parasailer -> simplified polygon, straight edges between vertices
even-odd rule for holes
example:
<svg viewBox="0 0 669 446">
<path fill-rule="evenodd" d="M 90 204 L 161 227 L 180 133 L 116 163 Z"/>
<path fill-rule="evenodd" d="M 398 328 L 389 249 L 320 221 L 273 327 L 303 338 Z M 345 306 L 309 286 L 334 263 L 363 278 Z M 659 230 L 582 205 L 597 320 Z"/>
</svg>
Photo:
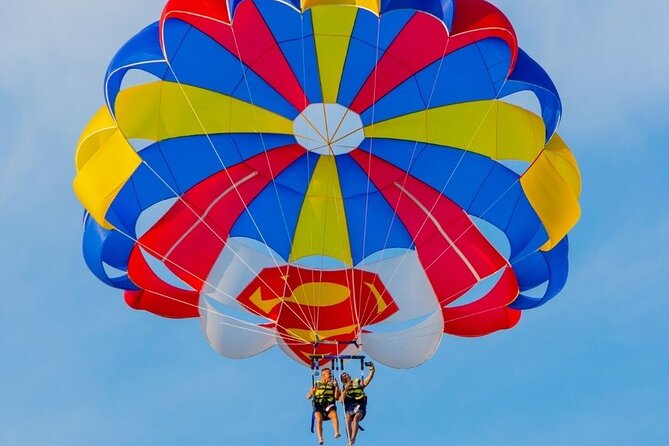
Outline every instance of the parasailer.
<svg viewBox="0 0 669 446">
<path fill-rule="evenodd" d="M 83 250 L 87 267 L 103 282 L 123 291 L 128 306 L 172 318 L 199 318 L 208 341 L 217 352 L 228 358 L 246 358 L 276 347 L 301 364 L 314 368 L 314 359 L 364 355 L 395 369 L 416 367 L 432 357 L 445 334 L 472 338 L 515 327 L 524 311 L 541 306 L 557 295 L 568 279 L 567 235 L 579 218 L 580 175 L 576 161 L 557 131 L 562 111 L 558 92 L 547 73 L 519 47 L 516 35 L 506 16 L 485 0 L 169 0 L 158 22 L 147 26 L 120 49 L 109 65 L 104 84 L 105 104 L 86 127 L 77 146 L 74 191 L 85 208 Z M 517 105 L 520 94 L 534 97 L 536 108 Z M 319 409 L 322 421 L 333 412 Z"/>
<path fill-rule="evenodd" d="M 345 412 L 345 419 L 349 441 L 349 446 L 355 444 L 361 421 L 365 418 L 367 411 L 367 403 L 368 397 L 365 390 L 373 379 L 375 372 L 375 368 L 372 362 L 365 363 L 369 369 L 369 373 L 367 377 L 359 378 L 353 378 L 346 372 L 342 372 L 340 376 L 343 387 L 340 398 L 344 406 Z"/>
<path fill-rule="evenodd" d="M 334 438 L 338 438 L 341 436 L 339 430 L 339 423 L 336 403 L 340 396 L 340 389 L 339 384 L 333 376 L 330 368 L 323 368 L 321 372 L 321 379 L 313 384 L 307 395 L 307 399 L 311 399 L 313 404 L 313 416 L 315 423 L 318 442 L 320 445 L 324 444 L 323 435 L 323 421 L 332 421 L 334 433 Z"/>
</svg>

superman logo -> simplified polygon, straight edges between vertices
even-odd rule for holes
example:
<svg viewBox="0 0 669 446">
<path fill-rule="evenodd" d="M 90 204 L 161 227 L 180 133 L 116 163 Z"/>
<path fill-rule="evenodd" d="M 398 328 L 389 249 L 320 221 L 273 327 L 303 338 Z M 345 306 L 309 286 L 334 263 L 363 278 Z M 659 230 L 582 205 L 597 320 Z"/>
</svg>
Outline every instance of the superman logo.
<svg viewBox="0 0 669 446">
<path fill-rule="evenodd" d="M 356 269 L 330 271 L 314 270 L 287 265 L 281 267 L 263 269 L 236 299 L 251 312 L 273 321 L 278 333 L 288 347 L 307 363 L 311 354 L 335 354 L 344 349 L 335 342 L 356 341 L 363 327 L 384 321 L 399 310 L 377 274 Z M 319 342 L 315 351 L 314 343 Z"/>
</svg>

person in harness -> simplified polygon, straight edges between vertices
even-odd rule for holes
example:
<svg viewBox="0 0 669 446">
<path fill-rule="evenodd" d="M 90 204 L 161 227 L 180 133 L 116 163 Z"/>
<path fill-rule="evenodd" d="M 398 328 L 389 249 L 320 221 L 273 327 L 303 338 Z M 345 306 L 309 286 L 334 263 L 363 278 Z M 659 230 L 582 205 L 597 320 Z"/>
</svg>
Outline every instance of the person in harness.
<svg viewBox="0 0 669 446">
<path fill-rule="evenodd" d="M 315 383 L 307 395 L 307 399 L 313 399 L 314 418 L 315 422 L 319 445 L 324 445 L 322 427 L 323 421 L 331 420 L 333 424 L 334 435 L 335 439 L 340 437 L 338 419 L 336 409 L 336 402 L 340 397 L 340 390 L 339 385 L 336 379 L 332 380 L 332 373 L 330 368 L 324 368 L 321 372 L 321 380 Z"/>
<path fill-rule="evenodd" d="M 340 376 L 343 386 L 340 399 L 343 402 L 345 410 L 345 419 L 347 431 L 349 435 L 349 445 L 354 445 L 359 427 L 359 423 L 366 416 L 367 397 L 365 389 L 373 379 L 375 370 L 373 363 L 365 363 L 369 368 L 369 375 L 363 380 L 358 378 L 352 379 L 348 373 L 344 372 Z"/>
</svg>

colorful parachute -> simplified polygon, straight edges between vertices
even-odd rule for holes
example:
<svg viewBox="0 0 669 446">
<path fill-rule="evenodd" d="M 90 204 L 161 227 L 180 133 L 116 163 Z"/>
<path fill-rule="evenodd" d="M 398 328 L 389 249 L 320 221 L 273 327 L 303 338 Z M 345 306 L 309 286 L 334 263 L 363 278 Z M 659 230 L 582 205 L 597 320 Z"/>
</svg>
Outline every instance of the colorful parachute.
<svg viewBox="0 0 669 446">
<path fill-rule="evenodd" d="M 249 357 L 277 345 L 295 360 L 308 364 L 310 354 L 363 352 L 391 367 L 414 367 L 432 356 L 444 334 L 477 337 L 516 325 L 522 311 L 543 305 L 561 290 L 567 278 L 567 233 L 579 218 L 580 177 L 575 159 L 556 132 L 562 109 L 555 86 L 542 68 L 519 48 L 512 26 L 500 10 L 481 0 L 170 0 L 158 22 L 148 26 L 122 47 L 109 66 L 105 80 L 105 104 L 86 128 L 77 147 L 75 191 L 85 208 L 83 251 L 88 268 L 103 282 L 124 290 L 128 305 L 171 318 L 199 317 L 211 346 L 229 358 Z M 538 113 L 512 103 L 529 92 L 536 99 Z"/>
</svg>

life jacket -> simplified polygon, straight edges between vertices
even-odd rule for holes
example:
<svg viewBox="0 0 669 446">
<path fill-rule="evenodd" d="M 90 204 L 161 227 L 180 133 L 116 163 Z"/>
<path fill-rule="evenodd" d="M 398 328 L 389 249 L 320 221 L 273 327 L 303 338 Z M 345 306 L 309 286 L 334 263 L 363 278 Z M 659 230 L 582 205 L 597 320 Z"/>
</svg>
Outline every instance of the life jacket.
<svg viewBox="0 0 669 446">
<path fill-rule="evenodd" d="M 335 388 L 333 382 L 325 382 L 319 381 L 315 384 L 314 399 L 314 403 L 319 405 L 324 404 L 331 404 L 335 402 Z"/>
<path fill-rule="evenodd" d="M 352 380 L 346 391 L 345 402 L 356 403 L 362 402 L 366 399 L 366 395 L 364 391 L 364 386 L 362 382 L 359 378 L 355 378 L 357 379 Z"/>
</svg>

